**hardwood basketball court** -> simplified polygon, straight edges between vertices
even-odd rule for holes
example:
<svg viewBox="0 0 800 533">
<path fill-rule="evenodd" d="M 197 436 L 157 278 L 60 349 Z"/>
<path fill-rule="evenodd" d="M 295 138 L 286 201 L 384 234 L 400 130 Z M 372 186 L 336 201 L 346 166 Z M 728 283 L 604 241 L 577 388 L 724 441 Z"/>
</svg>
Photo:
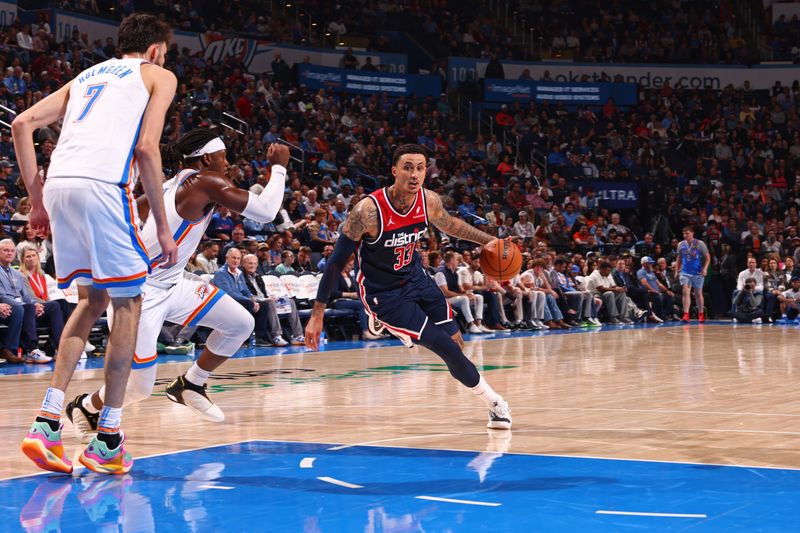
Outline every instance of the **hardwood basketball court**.
<svg viewBox="0 0 800 533">
<path fill-rule="evenodd" d="M 330 343 L 323 352 L 262 356 L 257 352 L 244 350 L 209 381 L 209 394 L 228 416 L 223 424 L 208 423 L 163 397 L 164 382 L 188 368 L 188 361 L 159 364 L 157 395 L 125 412 L 123 420 L 130 452 L 136 457 L 185 451 L 247 441 L 282 441 L 329 444 L 328 449 L 374 450 L 372 446 L 421 450 L 460 450 L 499 461 L 514 454 L 775 468 L 800 481 L 800 431 L 800 400 L 796 373 L 800 367 L 796 327 L 713 324 L 698 326 L 627 327 L 559 334 L 494 335 L 467 342 L 465 352 L 484 372 L 487 381 L 510 402 L 513 418 L 512 433 L 485 429 L 486 411 L 481 402 L 450 377 L 441 361 L 423 348 L 406 349 L 396 343 Z M 10 364 L 0 368 L 0 399 L 5 407 L 0 428 L 0 480 L 39 472 L 17 449 L 39 403 L 50 373 L 8 375 Z M 96 389 L 101 384 L 102 368 L 78 370 L 66 397 Z M 30 495 L 0 481 L 0 495 L 22 507 Z M 65 427 L 65 445 L 73 456 L 81 451 L 70 426 Z M 662 504 L 656 496 L 632 507 L 658 514 Z M 535 500 L 546 496 L 539 489 L 512 490 L 514 497 Z M 133 484 L 139 476 L 152 477 L 145 458 L 131 472 Z M 500 480 L 495 491 L 488 487 L 481 498 L 503 501 L 503 486 Z M 59 476 L 47 475 L 24 479 L 36 484 Z M 702 479 L 715 481 L 715 469 L 706 469 Z M 591 526 L 603 525 L 604 515 L 595 514 Z M 320 531 L 349 529 L 340 523 Z M 358 468 L 349 472 L 350 478 L 359 479 Z M 420 476 L 430 482 L 435 470 Z M 480 483 L 493 476 L 489 467 Z M 621 471 L 628 462 L 612 462 Z M 352 489 L 335 487 L 350 495 Z"/>
</svg>

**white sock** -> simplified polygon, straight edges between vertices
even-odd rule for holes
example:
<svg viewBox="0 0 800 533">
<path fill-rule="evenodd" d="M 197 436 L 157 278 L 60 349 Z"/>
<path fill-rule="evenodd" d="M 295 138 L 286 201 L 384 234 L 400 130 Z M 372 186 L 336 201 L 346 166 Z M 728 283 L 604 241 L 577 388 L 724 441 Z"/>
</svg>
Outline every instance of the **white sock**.
<svg viewBox="0 0 800 533">
<path fill-rule="evenodd" d="M 189 370 L 185 373 L 185 379 L 195 385 L 202 387 L 208 379 L 212 372 L 204 370 L 197 365 L 196 361 Z"/>
<path fill-rule="evenodd" d="M 82 407 L 86 410 L 91 413 L 97 413 L 100 411 L 92 404 L 92 394 L 88 394 L 90 395 L 85 396 L 81 403 Z"/>
<path fill-rule="evenodd" d="M 52 418 L 56 420 L 60 419 L 63 408 L 64 399 L 65 395 L 64 391 L 59 390 L 49 386 L 41 406 L 41 412 L 40 416 L 44 416 L 46 418 Z M 47 415 L 53 415 L 51 416 L 45 416 Z"/>
<path fill-rule="evenodd" d="M 118 432 L 121 422 L 122 407 L 118 408 L 104 406 L 101 412 L 98 424 L 98 428 L 105 428 L 107 433 L 114 433 Z"/>
<path fill-rule="evenodd" d="M 503 401 L 502 397 L 494 391 L 481 375 L 478 385 L 470 389 L 478 397 L 490 408 L 496 403 Z"/>
</svg>

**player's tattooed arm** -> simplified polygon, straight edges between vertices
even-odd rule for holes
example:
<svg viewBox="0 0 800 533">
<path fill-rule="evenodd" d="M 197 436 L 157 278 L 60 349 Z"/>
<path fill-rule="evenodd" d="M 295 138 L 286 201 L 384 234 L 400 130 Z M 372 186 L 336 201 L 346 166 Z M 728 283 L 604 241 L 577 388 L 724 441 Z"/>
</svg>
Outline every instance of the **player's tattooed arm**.
<svg viewBox="0 0 800 533">
<path fill-rule="evenodd" d="M 341 228 L 341 232 L 351 240 L 358 242 L 365 236 L 369 238 L 375 238 L 378 234 L 378 213 L 377 208 L 374 202 L 367 198 L 363 198 L 347 216 L 344 223 Z"/>
<path fill-rule="evenodd" d="M 458 218 L 452 216 L 446 211 L 438 194 L 433 191 L 425 190 L 427 206 L 428 216 L 429 221 L 440 230 L 451 236 L 484 245 L 492 241 L 494 237 L 473 226 Z"/>
</svg>

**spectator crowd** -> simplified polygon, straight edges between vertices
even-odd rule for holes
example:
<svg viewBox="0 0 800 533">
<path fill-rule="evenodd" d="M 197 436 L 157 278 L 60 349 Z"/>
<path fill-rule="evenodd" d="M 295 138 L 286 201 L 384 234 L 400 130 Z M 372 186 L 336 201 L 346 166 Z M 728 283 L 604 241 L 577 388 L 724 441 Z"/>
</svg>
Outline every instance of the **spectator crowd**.
<svg viewBox="0 0 800 533">
<path fill-rule="evenodd" d="M 235 56 L 216 63 L 172 45 L 166 64 L 180 78 L 175 103 L 168 115 L 163 140 L 167 175 L 179 168 L 170 146 L 184 133 L 199 126 L 218 127 L 228 146 L 229 175 L 240 187 L 260 193 L 271 174 L 265 151 L 271 142 L 290 142 L 294 159 L 289 170 L 283 206 L 276 221 L 263 225 L 220 208 L 188 270 L 207 275 L 234 295 L 257 317 L 257 342 L 278 346 L 300 341 L 302 311 L 294 300 L 277 302 L 260 276 L 322 271 L 349 210 L 370 191 L 389 184 L 392 148 L 404 143 L 419 143 L 430 150 L 426 186 L 440 194 L 450 212 L 498 237 L 513 237 L 523 250 L 526 263 L 517 278 L 500 285 L 482 276 L 474 244 L 451 240 L 432 228 L 418 246 L 425 265 L 472 333 L 515 328 L 551 329 L 672 320 L 691 310 L 682 308 L 676 258 L 682 229 L 688 225 L 707 246 L 711 260 L 705 284 L 707 315 L 746 321 L 792 318 L 794 278 L 800 275 L 800 214 L 800 83 L 754 91 L 748 83 L 715 91 L 666 85 L 660 89 L 640 89 L 636 106 L 568 109 L 559 105 L 515 104 L 492 111 L 492 128 L 479 134 L 471 132 L 446 93 L 437 98 L 342 95 L 323 90 L 311 91 L 295 82 L 294 67 L 275 54 L 271 72 L 249 73 Z M 10 329 L 15 305 L 23 306 L 19 340 L 8 332 L 0 359 L 41 361 L 29 324 L 57 332 L 70 307 L 45 303 L 70 297 L 41 285 L 54 276 L 49 238 L 24 226 L 30 208 L 21 185 L 9 134 L 5 130 L 0 137 L 0 234 L 15 251 L 5 266 L 19 265 L 24 279 L 6 273 L 8 294 L 0 305 L 0 317 Z M 0 60 L 5 75 L 0 87 L 0 104 L 18 113 L 40 100 L 94 61 L 117 54 L 113 41 L 91 43 L 77 31 L 65 42 L 56 42 L 45 16 L 34 26 L 18 24 L 3 29 Z M 702 49 L 731 32 L 724 19 L 712 20 L 693 2 L 678 2 L 687 12 L 666 9 L 677 2 L 657 2 L 661 9 L 632 21 L 629 2 L 621 1 L 608 8 L 614 35 L 659 40 L 656 32 L 697 33 Z M 602 181 L 638 182 L 638 208 L 610 210 L 594 185 Z M 359 315 L 359 334 L 372 339 L 354 287 L 345 275 L 336 294 L 341 307 Z M 44 170 L 58 137 L 57 126 L 39 131 L 39 160 Z M 230 113 L 248 125 L 241 134 L 225 126 Z M 668 11 L 674 15 L 669 25 L 657 27 L 648 17 L 664 17 Z M 20 34 L 34 36 L 29 48 Z M 584 3 L 561 2 L 577 10 Z M 430 9 L 445 9 L 444 4 L 433 2 Z"/>
</svg>

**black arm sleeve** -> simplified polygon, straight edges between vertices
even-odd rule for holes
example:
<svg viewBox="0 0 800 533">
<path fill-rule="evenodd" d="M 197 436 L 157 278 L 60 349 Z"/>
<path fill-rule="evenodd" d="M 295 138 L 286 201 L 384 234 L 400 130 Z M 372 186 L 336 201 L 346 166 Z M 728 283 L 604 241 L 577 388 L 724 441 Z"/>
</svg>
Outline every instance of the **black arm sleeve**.
<svg viewBox="0 0 800 533">
<path fill-rule="evenodd" d="M 344 267 L 356 248 L 356 242 L 341 234 L 338 239 L 335 245 L 334 250 L 326 262 L 326 267 L 317 291 L 316 301 L 322 304 L 327 305 L 334 286 L 338 285 L 338 280 Z"/>
</svg>

